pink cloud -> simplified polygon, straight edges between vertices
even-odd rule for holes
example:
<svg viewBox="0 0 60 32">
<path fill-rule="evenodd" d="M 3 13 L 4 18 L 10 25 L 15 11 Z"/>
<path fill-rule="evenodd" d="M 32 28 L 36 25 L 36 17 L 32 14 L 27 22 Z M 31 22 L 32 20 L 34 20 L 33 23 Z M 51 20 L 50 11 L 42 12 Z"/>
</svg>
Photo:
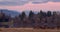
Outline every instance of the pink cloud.
<svg viewBox="0 0 60 32">
<path fill-rule="evenodd" d="M 43 10 L 60 10 L 60 2 L 50 2 L 46 3 L 38 4 L 33 4 L 29 3 L 24 5 L 18 6 L 0 6 L 1 9 L 5 9 L 16 10 L 20 11 L 27 10 L 33 10 L 38 11 L 42 9 Z"/>
</svg>

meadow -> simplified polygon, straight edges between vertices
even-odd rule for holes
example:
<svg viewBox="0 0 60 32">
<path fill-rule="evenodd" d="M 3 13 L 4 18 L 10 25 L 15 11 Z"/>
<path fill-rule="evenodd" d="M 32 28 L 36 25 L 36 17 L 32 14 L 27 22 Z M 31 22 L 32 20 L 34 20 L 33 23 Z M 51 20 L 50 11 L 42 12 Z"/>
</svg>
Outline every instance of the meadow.
<svg viewBox="0 0 60 32">
<path fill-rule="evenodd" d="M 60 32 L 60 30 L 54 29 L 39 29 L 27 28 L 0 28 L 0 32 Z"/>
</svg>

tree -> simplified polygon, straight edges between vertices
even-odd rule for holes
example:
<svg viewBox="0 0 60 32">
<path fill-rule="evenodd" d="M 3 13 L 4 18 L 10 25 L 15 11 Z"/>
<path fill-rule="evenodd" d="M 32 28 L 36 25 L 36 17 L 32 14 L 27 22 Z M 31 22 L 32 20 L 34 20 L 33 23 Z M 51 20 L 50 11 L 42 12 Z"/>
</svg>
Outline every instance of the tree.
<svg viewBox="0 0 60 32">
<path fill-rule="evenodd" d="M 23 18 L 27 16 L 26 15 L 25 12 L 21 12 L 23 13 L 18 16 L 22 19 L 21 20 L 25 19 Z"/>
<path fill-rule="evenodd" d="M 56 16 L 56 14 L 55 10 L 52 15 L 52 22 L 53 24 L 56 17 L 55 14 Z"/>
<path fill-rule="evenodd" d="M 24 17 L 22 18 L 26 17 L 25 11 L 24 13 L 23 11 L 21 16 Z"/>
<path fill-rule="evenodd" d="M 31 11 L 30 10 L 29 17 L 29 18 L 33 17 L 34 13 Z"/>
<path fill-rule="evenodd" d="M 46 12 L 43 12 L 43 17 L 46 17 Z"/>
<path fill-rule="evenodd" d="M 40 10 L 40 15 L 43 16 L 43 12 L 44 11 Z"/>
<path fill-rule="evenodd" d="M 53 15 L 54 16 L 57 14 L 54 10 Z"/>
<path fill-rule="evenodd" d="M 48 17 L 52 16 L 51 11 L 48 11 L 47 14 Z"/>
<path fill-rule="evenodd" d="M 40 20 L 42 20 L 43 16 L 45 15 L 42 10 L 40 10 L 39 15 Z"/>
<path fill-rule="evenodd" d="M 40 9 L 40 13 L 38 13 L 41 19 L 41 17 L 46 17 L 46 12 L 44 12 L 41 10 Z"/>
</svg>

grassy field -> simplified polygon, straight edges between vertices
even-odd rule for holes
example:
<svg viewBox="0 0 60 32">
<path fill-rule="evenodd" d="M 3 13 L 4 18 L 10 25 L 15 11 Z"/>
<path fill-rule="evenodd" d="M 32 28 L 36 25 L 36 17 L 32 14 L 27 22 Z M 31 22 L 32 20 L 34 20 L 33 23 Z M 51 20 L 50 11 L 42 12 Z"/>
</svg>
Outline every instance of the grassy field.
<svg viewBox="0 0 60 32">
<path fill-rule="evenodd" d="M 39 29 L 27 28 L 0 28 L 0 32 L 60 32 L 60 30 L 54 29 Z"/>
</svg>

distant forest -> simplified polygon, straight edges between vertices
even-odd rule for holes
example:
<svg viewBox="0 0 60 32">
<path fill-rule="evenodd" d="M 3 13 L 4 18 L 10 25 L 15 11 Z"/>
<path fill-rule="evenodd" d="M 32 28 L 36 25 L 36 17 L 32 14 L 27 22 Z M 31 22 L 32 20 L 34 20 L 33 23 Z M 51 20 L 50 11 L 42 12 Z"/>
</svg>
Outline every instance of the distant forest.
<svg viewBox="0 0 60 32">
<path fill-rule="evenodd" d="M 32 28 L 45 29 L 53 29 L 58 28 L 59 30 L 60 26 L 60 12 L 52 11 L 54 12 L 50 11 L 45 12 L 41 10 L 39 10 L 41 11 L 36 14 L 32 11 L 30 11 L 28 17 L 24 11 L 18 15 L 14 16 L 16 17 L 11 17 L 11 15 L 7 15 L 4 13 L 3 12 L 1 9 L 0 16 L 0 27 L 9 28 Z M 6 11 L 6 13 L 7 13 L 7 12 Z"/>
</svg>

